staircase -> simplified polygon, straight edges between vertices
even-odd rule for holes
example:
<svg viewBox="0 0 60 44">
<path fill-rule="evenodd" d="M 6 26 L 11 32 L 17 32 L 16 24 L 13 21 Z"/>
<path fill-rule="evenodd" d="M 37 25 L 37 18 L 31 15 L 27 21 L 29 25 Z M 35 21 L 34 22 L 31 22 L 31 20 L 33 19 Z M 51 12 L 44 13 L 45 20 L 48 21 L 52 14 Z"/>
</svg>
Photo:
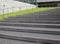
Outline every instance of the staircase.
<svg viewBox="0 0 60 44">
<path fill-rule="evenodd" d="M 59 9 L 45 11 L 43 12 L 32 13 L 28 15 L 28 14 L 21 16 L 11 17 L 7 19 L 5 19 L 2 21 L 0 21 L 0 42 L 1 40 L 0 44 L 60 44 L 60 8 L 57 8 Z"/>
</svg>

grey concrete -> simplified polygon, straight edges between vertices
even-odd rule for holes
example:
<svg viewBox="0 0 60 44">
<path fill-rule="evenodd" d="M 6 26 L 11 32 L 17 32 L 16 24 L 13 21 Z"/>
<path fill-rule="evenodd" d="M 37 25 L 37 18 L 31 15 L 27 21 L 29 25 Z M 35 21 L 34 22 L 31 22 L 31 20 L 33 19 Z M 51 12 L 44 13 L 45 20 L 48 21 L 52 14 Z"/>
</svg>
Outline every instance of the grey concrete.
<svg viewBox="0 0 60 44">
<path fill-rule="evenodd" d="M 11 18 L 5 19 L 3 21 L 0 21 L 0 42 L 2 38 L 2 41 L 1 44 L 4 44 L 4 42 L 5 40 L 8 40 L 8 43 L 5 44 L 14 44 L 16 40 L 17 41 L 16 44 L 19 44 L 19 43 L 24 44 L 24 42 L 29 42 L 28 44 L 34 44 L 37 43 L 39 44 L 42 43 L 45 44 L 45 43 L 48 44 L 48 43 L 53 43 L 53 44 L 60 44 L 60 8 L 57 9 L 54 9 L 54 10 L 48 10 L 48 11 L 44 11 L 44 12 L 36 12 L 36 13 L 32 13 L 28 15 L 27 13 L 26 15 L 22 15 L 22 16 L 10 17 Z M 24 42 L 22 42 L 23 43 L 19 42 L 19 41 L 24 41 Z M 13 42 L 10 43 L 11 39 Z M 33 41 L 34 43 L 32 43 Z M 18 40 L 18 41 L 17 40 Z M 14 42 L 14 43 L 13 42 Z M 27 44 L 27 43 L 26 43 Z"/>
<path fill-rule="evenodd" d="M 28 29 L 33 30 L 40 30 L 51 31 L 56 31 L 60 32 L 60 29 L 52 28 L 39 28 L 27 27 L 18 27 L 14 26 L 16 27 L 12 26 L 0 26 L 0 28 L 7 28 L 18 29 L 23 29 L 21 30 L 25 29 L 30 30 Z"/>
<path fill-rule="evenodd" d="M 60 7 L 59 9 L 51 10 L 46 11 L 42 12 L 33 13 L 28 15 L 29 14 L 21 16 L 20 16 L 9 18 L 3 21 L 0 22 L 25 22 L 26 23 L 27 22 L 32 23 L 33 22 L 37 23 L 41 22 L 39 23 L 43 22 L 41 23 L 45 22 L 49 23 L 47 22 L 55 23 L 59 23 L 60 17 Z M 49 19 L 48 20 L 48 18 L 49 18 Z"/>
<path fill-rule="evenodd" d="M 51 35 L 45 34 L 41 34 L 29 33 L 17 32 L 4 31 L 0 31 L 0 38 L 2 37 L 5 38 L 10 38 L 11 36 L 12 39 L 20 40 L 18 39 L 23 40 L 24 40 L 35 41 L 40 40 L 40 42 L 43 40 L 47 42 L 49 41 L 52 42 L 53 40 L 53 43 L 57 41 L 59 41 L 60 43 L 60 35 Z M 5 36 L 1 36 L 2 35 L 7 35 Z M 12 37 L 13 37 L 14 38 L 12 38 Z M 34 40 L 34 39 L 35 39 L 36 40 Z M 10 37 L 9 37 L 9 36 L 10 36 Z"/>
<path fill-rule="evenodd" d="M 38 43 L 26 42 L 22 41 L 18 41 L 14 40 L 4 39 L 0 38 L 0 44 L 38 44 Z M 39 44 L 40 44 L 40 43 L 39 42 Z M 41 42 L 41 44 L 42 44 L 42 43 Z"/>
<path fill-rule="evenodd" d="M 22 20 L 18 21 L 14 20 L 9 21 L 11 20 L 7 21 L 0 21 L 1 22 L 10 22 L 21 23 L 46 23 L 55 24 L 59 24 L 60 22 L 60 21 L 56 21 L 44 20 Z"/>
<path fill-rule="evenodd" d="M 56 35 L 60 35 L 60 29 L 47 28 L 39 28 L 27 27 L 19 27 L 7 26 L 0 26 L 0 30 L 6 31 L 19 32 L 31 33 L 44 34 L 49 34 Z"/>
<path fill-rule="evenodd" d="M 30 26 L 28 25 L 33 26 L 41 26 L 42 25 L 49 26 L 53 25 L 51 26 L 60 26 L 60 24 L 52 24 L 40 23 L 13 23 L 9 22 L 11 23 L 7 22 L 0 22 L 0 25 L 11 26 L 23 26 L 21 25 Z"/>
</svg>

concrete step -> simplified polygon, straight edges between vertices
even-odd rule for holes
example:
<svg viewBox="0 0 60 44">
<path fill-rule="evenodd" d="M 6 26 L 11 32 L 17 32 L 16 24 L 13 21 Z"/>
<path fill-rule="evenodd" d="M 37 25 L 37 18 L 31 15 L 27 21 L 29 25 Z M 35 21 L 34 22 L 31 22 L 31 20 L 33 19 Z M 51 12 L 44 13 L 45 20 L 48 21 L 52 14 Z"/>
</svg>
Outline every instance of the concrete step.
<svg viewBox="0 0 60 44">
<path fill-rule="evenodd" d="M 31 14 L 31 17 L 29 16 L 25 16 L 19 17 L 10 17 L 7 19 L 15 19 L 16 18 L 16 19 L 20 18 L 21 19 L 26 18 L 24 19 L 29 18 L 37 18 L 41 19 L 42 17 L 42 19 L 45 18 L 53 18 L 51 19 L 56 18 L 60 18 L 60 16 L 52 16 L 54 17 L 50 16 L 40 16 L 42 15 L 38 16 L 32 16 Z"/>
<path fill-rule="evenodd" d="M 22 41 L 13 40 L 9 39 L 6 39 L 0 38 L 0 44 L 41 44 L 43 43 L 39 43 L 35 42 L 36 43 L 32 42 Z"/>
<path fill-rule="evenodd" d="M 4 21 L 5 20 L 1 21 L 0 22 L 9 22 L 20 23 L 49 23 L 56 24 L 60 24 L 60 21 L 54 21 L 42 20 L 6 20 Z"/>
<path fill-rule="evenodd" d="M 60 24 L 51 24 L 45 23 L 47 24 L 43 23 L 14 23 L 4 22 L 0 22 L 0 26 L 14 26 L 25 27 L 32 27 L 43 28 L 60 28 Z"/>
<path fill-rule="evenodd" d="M 11 17 L 7 19 L 5 19 L 2 21 L 0 21 L 0 38 L 5 39 L 11 40 L 22 41 L 32 42 L 40 44 L 40 43 L 45 44 L 60 44 L 60 9 L 56 9 L 58 10 L 48 11 L 46 11 L 41 13 L 37 12 L 39 13 L 35 13 L 27 15 L 20 16 L 14 17 L 11 18 Z M 8 44 L 8 43 L 7 42 L 7 44 Z M 17 44 L 17 43 L 16 42 L 16 44 Z M 29 43 L 28 42 L 28 44 L 29 44 Z"/>
<path fill-rule="evenodd" d="M 49 20 L 32 20 L 34 19 L 30 20 L 29 19 L 27 20 L 24 19 L 20 20 L 2 20 L 7 22 L 8 21 L 27 21 L 25 22 L 30 21 L 38 21 L 36 22 L 40 21 L 40 22 L 42 21 L 45 22 L 43 21 L 48 22 L 59 22 L 59 19 L 58 21 L 56 20 L 51 20 L 53 21 Z"/>
<path fill-rule="evenodd" d="M 14 40 L 16 40 L 27 41 L 36 42 L 42 43 L 41 42 L 45 43 L 43 42 L 48 43 L 53 43 L 58 44 L 56 43 L 60 44 L 60 35 L 54 35 L 42 34 L 30 33 L 17 32 L 4 31 L 0 31 L 0 38 L 2 38 Z"/>
<path fill-rule="evenodd" d="M 59 20 L 56 19 L 54 20 L 52 19 L 53 20 L 49 19 L 51 20 L 45 19 L 39 19 L 41 20 L 37 19 L 31 19 L 33 20 L 29 19 L 19 19 L 21 20 L 18 19 L 14 20 L 16 19 L 12 19 L 10 20 L 2 20 L 5 21 L 18 21 L 27 22 L 31 21 L 30 22 L 34 21 L 32 22 L 59 22 L 60 20 L 58 19 Z"/>
<path fill-rule="evenodd" d="M 18 32 L 22 32 L 31 33 L 44 34 L 49 34 L 56 35 L 60 35 L 60 29 L 52 28 L 40 28 L 28 27 L 20 27 L 8 26 L 0 26 L 0 30 L 7 31 Z"/>
<path fill-rule="evenodd" d="M 60 19 L 60 18 L 39 18 L 41 19 L 35 18 L 13 18 L 11 19 L 3 19 L 6 20 L 49 20 L 47 21 L 51 20 L 50 21 L 54 20 L 55 21 L 59 21 Z"/>
</svg>

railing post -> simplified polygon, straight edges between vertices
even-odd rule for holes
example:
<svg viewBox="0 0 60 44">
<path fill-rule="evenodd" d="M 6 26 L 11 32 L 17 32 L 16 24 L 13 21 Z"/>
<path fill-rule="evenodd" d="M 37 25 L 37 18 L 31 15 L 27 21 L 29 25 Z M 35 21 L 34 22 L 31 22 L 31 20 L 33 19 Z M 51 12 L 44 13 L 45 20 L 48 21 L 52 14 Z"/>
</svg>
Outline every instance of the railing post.
<svg viewBox="0 0 60 44">
<path fill-rule="evenodd" d="M 12 7 L 12 14 L 13 16 L 14 7 Z"/>
<path fill-rule="evenodd" d="M 4 7 L 2 10 L 3 14 L 3 17 L 1 18 L 4 18 Z"/>
<path fill-rule="evenodd" d="M 4 13 L 5 5 L 3 5 L 3 10 L 2 8 L 3 12 L 3 17 L 1 18 L 4 18 Z"/>
</svg>

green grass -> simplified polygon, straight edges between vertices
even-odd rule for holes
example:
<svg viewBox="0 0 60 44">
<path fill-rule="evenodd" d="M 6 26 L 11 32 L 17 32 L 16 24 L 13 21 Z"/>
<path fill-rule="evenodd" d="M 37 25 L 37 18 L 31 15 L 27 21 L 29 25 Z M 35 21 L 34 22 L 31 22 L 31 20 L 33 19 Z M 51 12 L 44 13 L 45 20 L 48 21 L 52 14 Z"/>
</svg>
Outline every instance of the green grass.
<svg viewBox="0 0 60 44">
<path fill-rule="evenodd" d="M 9 17 L 14 17 L 18 15 L 23 15 L 31 13 L 44 11 L 53 9 L 57 9 L 53 7 L 52 8 L 50 7 L 48 8 L 36 8 L 25 10 L 18 11 L 5 14 L 0 15 L 0 20 L 2 20 Z"/>
</svg>

